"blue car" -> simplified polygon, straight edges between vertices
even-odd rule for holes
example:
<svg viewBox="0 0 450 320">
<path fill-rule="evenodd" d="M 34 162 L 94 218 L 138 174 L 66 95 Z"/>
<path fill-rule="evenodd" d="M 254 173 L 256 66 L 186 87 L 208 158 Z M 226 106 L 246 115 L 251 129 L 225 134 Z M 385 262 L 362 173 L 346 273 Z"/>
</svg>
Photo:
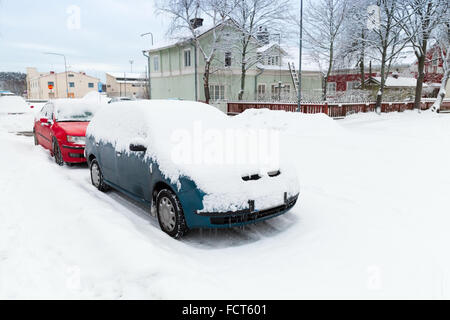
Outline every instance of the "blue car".
<svg viewBox="0 0 450 320">
<path fill-rule="evenodd" d="M 288 168 L 281 167 L 269 170 L 258 168 L 253 164 L 202 162 L 193 145 L 209 135 L 207 130 L 212 129 L 217 138 L 220 132 L 230 132 L 229 128 L 235 129 L 239 128 L 239 119 L 230 118 L 215 108 L 201 103 L 185 101 L 152 100 L 144 101 L 125 102 L 104 107 L 95 115 L 88 127 L 86 135 L 86 157 L 89 165 L 92 183 L 99 191 L 106 191 L 111 188 L 115 189 L 138 201 L 148 205 L 152 215 L 157 216 L 162 231 L 175 238 L 181 238 L 189 229 L 200 228 L 225 228 L 246 225 L 278 216 L 285 213 L 295 205 L 299 196 L 299 189 L 296 174 Z M 221 150 L 217 143 L 212 144 L 216 154 Z M 203 135 L 195 136 L 201 125 L 204 130 Z M 211 147 L 211 141 L 208 137 L 208 146 Z"/>
</svg>

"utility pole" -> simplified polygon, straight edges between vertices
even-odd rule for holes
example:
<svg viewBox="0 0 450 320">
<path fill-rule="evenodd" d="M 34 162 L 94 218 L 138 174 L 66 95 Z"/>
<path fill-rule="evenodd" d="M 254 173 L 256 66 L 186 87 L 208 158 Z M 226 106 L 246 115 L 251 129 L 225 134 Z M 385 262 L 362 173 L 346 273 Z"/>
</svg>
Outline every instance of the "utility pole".
<svg viewBox="0 0 450 320">
<path fill-rule="evenodd" d="M 65 72 L 66 88 L 66 96 L 68 99 L 69 95 L 68 82 L 67 67 L 67 63 L 66 56 L 63 54 L 55 53 L 51 52 L 47 52 L 43 54 L 52 55 L 62 56 L 64 59 Z"/>
<path fill-rule="evenodd" d="M 299 64 L 298 91 L 298 101 L 297 112 L 301 112 L 301 86 L 302 66 L 302 48 L 303 20 L 303 0 L 300 0 L 300 23 L 299 50 Z"/>
<path fill-rule="evenodd" d="M 147 58 L 148 62 L 148 85 L 149 99 L 151 99 L 151 65 L 150 52 L 148 51 L 146 52 L 145 50 L 143 51 L 142 51 L 144 56 Z M 147 35 L 150 35 L 151 37 L 151 44 L 153 48 L 154 40 L 153 34 L 152 32 L 148 32 L 140 35 L 143 37 Z M 147 53 L 148 52 L 148 55 Z"/>
<path fill-rule="evenodd" d="M 131 71 L 129 72 L 133 73 L 133 65 L 134 61 L 133 60 L 129 60 L 129 62 L 131 67 Z"/>
</svg>

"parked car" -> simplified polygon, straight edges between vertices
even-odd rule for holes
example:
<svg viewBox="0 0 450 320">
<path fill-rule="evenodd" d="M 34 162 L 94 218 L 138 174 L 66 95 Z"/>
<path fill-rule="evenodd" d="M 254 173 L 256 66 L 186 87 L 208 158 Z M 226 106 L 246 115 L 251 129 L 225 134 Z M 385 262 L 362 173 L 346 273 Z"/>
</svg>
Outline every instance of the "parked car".
<svg viewBox="0 0 450 320">
<path fill-rule="evenodd" d="M 161 229 L 174 238 L 182 237 L 190 228 L 224 228 L 244 225 L 272 218 L 287 212 L 295 205 L 299 196 L 299 190 L 296 172 L 283 165 L 268 172 L 256 166 L 235 164 L 225 165 L 190 162 L 187 157 L 177 158 L 174 154 L 179 146 L 179 138 L 187 137 L 197 125 L 199 121 L 213 130 L 224 132 L 230 128 L 238 127 L 237 120 L 231 119 L 214 107 L 202 103 L 182 101 L 156 100 L 146 100 L 112 105 L 99 111 L 88 126 L 86 137 L 86 154 L 90 170 L 91 182 L 98 190 L 103 191 L 113 188 L 144 204 L 148 205 L 153 216 L 157 216 Z M 181 143 L 182 147 L 192 145 L 202 139 Z"/>
<path fill-rule="evenodd" d="M 80 99 L 61 99 L 57 100 L 52 100 L 44 105 L 41 110 L 36 116 L 33 130 L 35 145 L 40 145 L 50 151 L 55 160 L 58 165 L 80 163 L 87 162 L 84 154 L 85 146 L 85 139 L 86 129 L 95 112 L 100 108 L 100 105 L 86 102 Z"/>
<path fill-rule="evenodd" d="M 129 101 L 134 101 L 137 99 L 134 97 L 116 97 L 112 98 L 108 103 L 110 104 L 113 103 Z"/>
</svg>

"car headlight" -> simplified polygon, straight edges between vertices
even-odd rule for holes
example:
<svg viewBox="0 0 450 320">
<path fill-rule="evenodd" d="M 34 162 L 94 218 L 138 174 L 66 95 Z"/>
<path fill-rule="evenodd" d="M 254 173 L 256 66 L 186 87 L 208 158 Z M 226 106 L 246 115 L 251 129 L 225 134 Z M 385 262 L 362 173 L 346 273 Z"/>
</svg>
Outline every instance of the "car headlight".
<svg viewBox="0 0 450 320">
<path fill-rule="evenodd" d="M 73 136 L 67 135 L 67 141 L 76 144 L 85 145 L 86 141 L 86 139 L 85 137 L 77 136 Z"/>
</svg>

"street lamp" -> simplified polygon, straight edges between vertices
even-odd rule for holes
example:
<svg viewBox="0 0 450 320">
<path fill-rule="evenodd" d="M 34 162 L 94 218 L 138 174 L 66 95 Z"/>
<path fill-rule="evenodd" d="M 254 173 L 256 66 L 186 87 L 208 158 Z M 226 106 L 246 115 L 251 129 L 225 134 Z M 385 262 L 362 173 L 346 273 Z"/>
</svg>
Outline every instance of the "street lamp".
<svg viewBox="0 0 450 320">
<path fill-rule="evenodd" d="M 300 32 L 299 41 L 300 39 L 299 46 L 299 67 L 298 88 L 298 101 L 297 112 L 301 112 L 301 86 L 302 66 L 302 45 L 303 23 L 302 25 L 303 19 L 303 0 L 300 0 Z"/>
<path fill-rule="evenodd" d="M 129 60 L 129 62 L 131 66 L 131 73 L 133 73 L 133 68 L 132 70 L 133 66 L 134 60 Z"/>
<path fill-rule="evenodd" d="M 66 88 L 66 92 L 67 98 L 69 97 L 68 82 L 67 67 L 66 56 L 63 54 L 50 52 L 46 52 L 43 54 L 51 55 L 62 56 L 64 59 L 65 70 Z"/>
<path fill-rule="evenodd" d="M 150 67 L 151 63 L 150 58 L 150 53 L 146 54 L 146 52 L 144 49 L 143 54 L 146 58 L 147 56 L 148 62 L 148 83 L 149 99 L 151 99 L 151 78 L 150 71 L 151 73 Z M 140 35 L 143 37 L 147 35 L 150 35 L 151 37 L 151 44 L 153 47 L 154 41 L 154 37 L 152 32 L 148 32 Z"/>
</svg>

